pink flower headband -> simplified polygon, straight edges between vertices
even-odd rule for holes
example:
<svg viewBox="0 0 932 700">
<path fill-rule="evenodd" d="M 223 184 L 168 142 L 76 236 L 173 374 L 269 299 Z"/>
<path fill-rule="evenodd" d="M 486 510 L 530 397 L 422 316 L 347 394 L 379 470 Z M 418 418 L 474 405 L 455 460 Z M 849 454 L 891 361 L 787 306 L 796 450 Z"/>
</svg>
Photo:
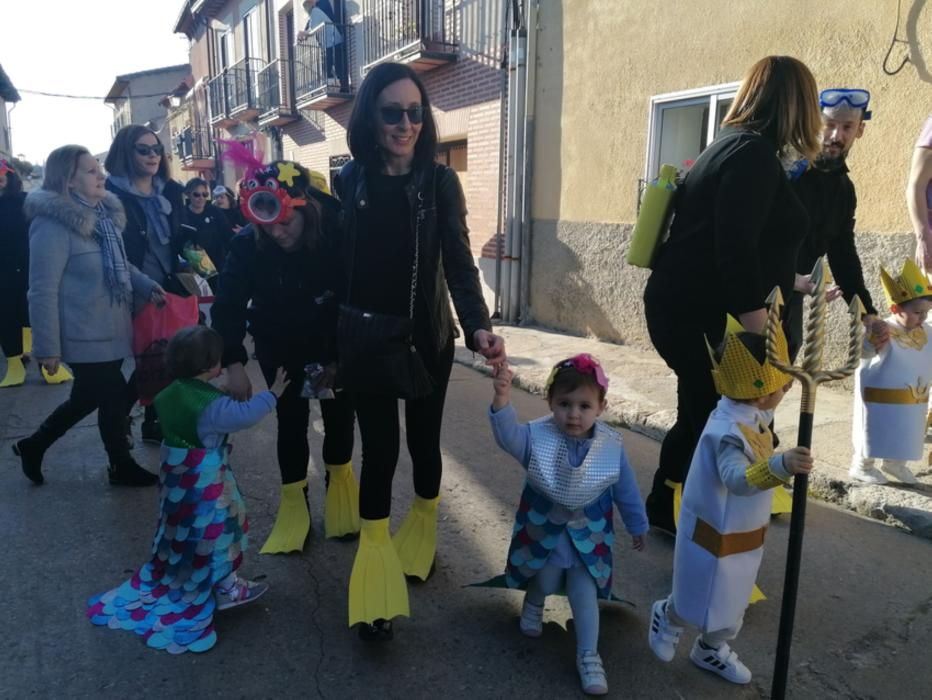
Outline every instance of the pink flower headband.
<svg viewBox="0 0 932 700">
<path fill-rule="evenodd" d="M 596 382 L 603 390 L 607 391 L 608 387 L 608 380 L 598 360 L 588 353 L 582 353 L 568 359 L 558 362 L 553 368 L 545 384 L 545 391 L 549 392 L 551 386 L 560 370 L 564 369 L 571 368 L 582 374 L 591 374 L 595 378 Z"/>
</svg>

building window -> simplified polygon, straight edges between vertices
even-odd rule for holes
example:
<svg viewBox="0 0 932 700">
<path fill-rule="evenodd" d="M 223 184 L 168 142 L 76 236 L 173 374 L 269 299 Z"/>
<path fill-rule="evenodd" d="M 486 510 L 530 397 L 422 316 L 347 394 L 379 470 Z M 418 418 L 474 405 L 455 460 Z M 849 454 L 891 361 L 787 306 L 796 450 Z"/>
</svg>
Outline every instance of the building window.
<svg viewBox="0 0 932 700">
<path fill-rule="evenodd" d="M 648 181 L 656 177 L 662 164 L 671 164 L 681 169 L 689 166 L 715 137 L 720 129 L 720 125 L 736 94 L 739 83 L 727 84 L 653 96 L 650 102 L 648 144 L 645 177 Z"/>
</svg>

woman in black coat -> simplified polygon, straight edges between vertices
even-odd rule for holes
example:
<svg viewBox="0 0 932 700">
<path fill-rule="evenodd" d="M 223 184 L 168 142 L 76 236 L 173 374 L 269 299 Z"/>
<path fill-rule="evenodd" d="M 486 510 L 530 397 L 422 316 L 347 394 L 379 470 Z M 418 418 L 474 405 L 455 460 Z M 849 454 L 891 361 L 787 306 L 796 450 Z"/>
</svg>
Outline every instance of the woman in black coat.
<svg viewBox="0 0 932 700">
<path fill-rule="evenodd" d="M 413 315 L 413 343 L 431 379 L 432 389 L 423 396 L 405 401 L 406 436 L 413 467 L 415 503 L 393 541 L 388 535 L 392 482 L 399 454 L 398 396 L 373 369 L 375 354 L 358 358 L 347 357 L 353 343 L 341 341 L 341 374 L 352 390 L 362 440 L 363 460 L 360 483 L 361 539 L 350 581 L 349 624 L 361 623 L 360 634 L 364 639 L 388 639 L 392 634 L 390 618 L 409 611 L 404 573 L 426 580 L 434 564 L 441 471 L 440 434 L 445 396 L 452 365 L 454 329 L 448 294 L 452 297 L 468 347 L 482 354 L 495 366 L 505 361 L 504 340 L 493 333 L 469 244 L 463 193 L 455 171 L 435 163 L 436 129 L 425 88 L 417 74 L 407 65 L 384 63 L 371 70 L 356 97 L 347 135 L 353 159 L 341 171 L 337 188 L 343 204 L 344 232 L 341 248 L 341 266 L 346 288 L 344 319 L 366 320 L 365 314 L 382 314 L 404 321 Z"/>
<path fill-rule="evenodd" d="M 180 246 L 179 227 L 183 210 L 183 187 L 170 178 L 163 146 L 154 132 L 142 125 L 127 125 L 117 133 L 105 161 L 108 178 L 106 184 L 107 189 L 117 195 L 125 210 L 127 222 L 123 237 L 127 258 L 136 267 L 168 292 L 186 294 L 171 277 L 178 271 Z M 141 432 L 144 442 L 161 443 L 161 431 L 154 405 L 146 406 Z M 128 411 L 132 409 L 138 397 L 135 380 L 132 376 L 129 382 Z M 135 306 L 137 311 L 145 301 L 137 298 Z"/>
<path fill-rule="evenodd" d="M 22 385 L 25 380 L 25 368 L 23 362 L 23 328 L 28 327 L 28 224 L 23 210 L 25 195 L 22 190 L 22 183 L 16 171 L 5 161 L 0 160 L 0 346 L 7 361 L 6 374 L 0 382 L 0 387 L 10 387 Z"/>
<path fill-rule="evenodd" d="M 714 142 L 700 155 L 677 191 L 675 214 L 669 238 L 660 249 L 644 294 L 647 325 L 653 345 L 677 376 L 677 420 L 662 443 L 659 465 L 647 503 L 648 517 L 654 526 L 674 533 L 673 493 L 683 485 L 697 441 L 719 397 L 714 388 L 706 341 L 714 348 L 723 338 L 727 313 L 735 317 L 749 331 L 762 332 L 766 322 L 766 299 L 773 287 L 779 285 L 786 300 L 794 288 L 797 251 L 809 228 L 807 213 L 794 192 L 783 165 L 803 156 L 811 160 L 819 153 L 821 121 L 815 81 L 807 67 L 792 57 L 770 56 L 756 63 L 746 76 Z"/>
<path fill-rule="evenodd" d="M 306 365 L 317 363 L 332 376 L 336 359 L 335 332 L 339 275 L 332 246 L 339 217 L 339 202 L 311 186 L 308 171 L 295 162 L 277 161 L 249 174 L 241 195 L 254 201 L 278 202 L 279 214 L 272 218 L 259 216 L 232 239 L 211 310 L 212 324 L 224 339 L 223 366 L 227 369 L 228 391 L 234 397 L 244 399 L 251 395 L 252 386 L 244 368 L 249 358 L 243 343 L 247 329 L 253 338 L 256 358 L 268 385 L 272 384 L 278 368 L 284 368 L 291 382 L 277 403 L 278 429 L 276 450 L 283 484 L 278 517 L 262 553 L 302 550 L 310 527 L 307 492 L 309 401 L 301 396 Z M 358 490 L 351 463 L 354 435 L 354 415 L 349 395 L 337 391 L 336 396 L 319 401 L 324 425 L 323 459 L 326 467 L 328 485 L 325 506 L 325 533 L 327 537 L 355 536 L 359 529 Z M 269 208 L 256 207 L 267 214 Z M 267 183 L 278 183 L 271 190 Z"/>
</svg>

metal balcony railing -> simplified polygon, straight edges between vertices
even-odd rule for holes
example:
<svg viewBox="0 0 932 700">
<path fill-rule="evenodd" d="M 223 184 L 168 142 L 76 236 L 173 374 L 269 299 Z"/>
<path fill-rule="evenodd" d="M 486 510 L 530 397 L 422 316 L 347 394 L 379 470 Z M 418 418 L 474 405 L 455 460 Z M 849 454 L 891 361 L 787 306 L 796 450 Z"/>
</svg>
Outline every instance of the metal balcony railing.
<svg viewBox="0 0 932 700">
<path fill-rule="evenodd" d="M 286 106 L 282 98 L 281 82 L 282 64 L 281 59 L 276 59 L 261 69 L 257 74 L 256 80 L 257 88 L 257 105 L 261 115 Z"/>
<path fill-rule="evenodd" d="M 265 66 L 265 62 L 258 58 L 245 58 L 227 68 L 230 115 L 243 110 L 253 110 L 258 108 L 257 97 L 258 90 L 257 81 L 258 74 Z"/>
<path fill-rule="evenodd" d="M 459 40 L 458 17 L 454 0 L 365 0 L 366 29 L 363 72 L 383 61 L 391 60 L 403 62 L 415 60 L 422 54 L 433 54 L 437 57 L 448 56 L 450 61 L 456 55 Z"/>
<path fill-rule="evenodd" d="M 229 118 L 229 102 L 226 70 L 217 75 L 210 79 L 208 83 L 208 98 L 210 109 L 210 118 L 211 124 Z"/>
<path fill-rule="evenodd" d="M 306 103 L 329 93 L 344 93 L 348 99 L 352 91 L 349 48 L 352 44 L 354 27 L 350 24 L 339 24 L 325 23 L 316 27 L 303 39 L 298 42 L 295 48 L 295 99 L 298 104 Z"/>
</svg>

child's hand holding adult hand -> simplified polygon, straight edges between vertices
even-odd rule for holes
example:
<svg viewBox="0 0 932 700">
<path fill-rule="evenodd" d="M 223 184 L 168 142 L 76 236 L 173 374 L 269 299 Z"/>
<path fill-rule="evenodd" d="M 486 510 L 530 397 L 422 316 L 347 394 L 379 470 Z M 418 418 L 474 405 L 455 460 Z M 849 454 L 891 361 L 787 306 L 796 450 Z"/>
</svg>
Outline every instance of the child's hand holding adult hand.
<svg viewBox="0 0 932 700">
<path fill-rule="evenodd" d="M 646 534 L 642 534 L 638 535 L 632 535 L 632 548 L 637 551 L 642 551 L 646 548 L 647 540 Z"/>
<path fill-rule="evenodd" d="M 508 365 L 504 362 L 493 369 L 493 388 L 494 392 L 493 405 L 493 410 L 499 410 L 508 404 L 510 400 L 511 386 L 514 374 Z"/>
<path fill-rule="evenodd" d="M 790 474 L 809 474 L 813 467 L 813 459 L 809 448 L 798 446 L 788 450 L 783 453 L 783 461 L 784 467 Z"/>
<path fill-rule="evenodd" d="M 276 372 L 274 383 L 269 387 L 269 391 L 273 393 L 279 399 L 290 383 L 290 379 L 287 378 L 283 367 L 279 367 Z"/>
<path fill-rule="evenodd" d="M 889 327 L 887 323 L 875 317 L 871 317 L 872 319 L 870 323 L 867 327 L 868 331 L 868 340 L 877 352 L 880 350 L 888 343 L 890 338 Z M 865 321 L 868 319 L 865 316 Z"/>
</svg>

